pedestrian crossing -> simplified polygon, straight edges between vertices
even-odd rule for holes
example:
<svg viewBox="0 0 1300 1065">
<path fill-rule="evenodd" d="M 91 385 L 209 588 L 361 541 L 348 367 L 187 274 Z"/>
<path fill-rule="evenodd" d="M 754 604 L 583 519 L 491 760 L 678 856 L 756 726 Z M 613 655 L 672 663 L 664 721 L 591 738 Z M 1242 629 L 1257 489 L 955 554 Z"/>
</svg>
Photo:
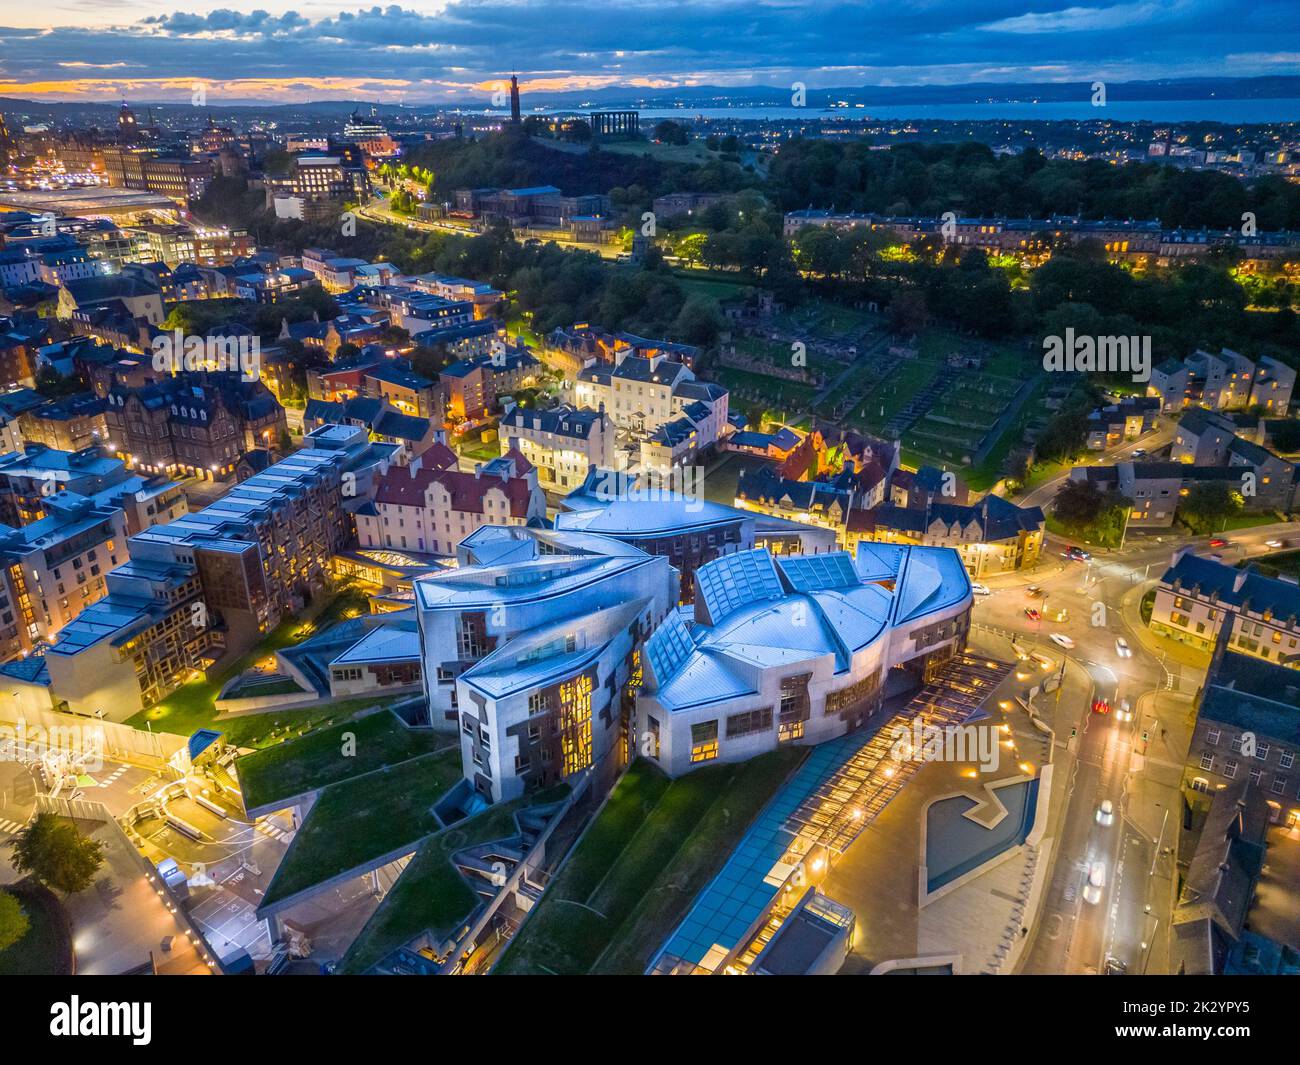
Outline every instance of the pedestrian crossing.
<svg viewBox="0 0 1300 1065">
<path fill-rule="evenodd" d="M 292 839 L 293 834 L 268 821 L 258 821 L 255 826 L 256 830 L 271 839 L 281 842 L 286 843 Z"/>
<path fill-rule="evenodd" d="M 126 772 L 130 767 L 122 763 L 107 777 L 97 782 L 97 786 L 101 788 L 107 788 Z"/>
<path fill-rule="evenodd" d="M 4 818 L 0 818 L 0 834 L 7 834 L 9 835 L 16 834 L 26 827 L 27 822 L 20 823 L 15 821 Z"/>
</svg>

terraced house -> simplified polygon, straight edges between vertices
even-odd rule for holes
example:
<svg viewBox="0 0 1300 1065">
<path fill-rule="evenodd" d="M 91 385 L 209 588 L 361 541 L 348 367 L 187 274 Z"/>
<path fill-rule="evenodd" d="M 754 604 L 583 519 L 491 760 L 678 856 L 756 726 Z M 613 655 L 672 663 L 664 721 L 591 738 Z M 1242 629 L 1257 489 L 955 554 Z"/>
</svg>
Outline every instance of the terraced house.
<svg viewBox="0 0 1300 1065">
<path fill-rule="evenodd" d="M 1202 650 L 1212 650 L 1224 625 L 1230 625 L 1226 642 L 1231 651 L 1300 669 L 1300 585 L 1265 576 L 1249 565 L 1241 569 L 1196 555 L 1186 548 L 1177 552 L 1170 568 L 1164 573 L 1157 588 L 1149 625 L 1152 630 Z"/>
</svg>

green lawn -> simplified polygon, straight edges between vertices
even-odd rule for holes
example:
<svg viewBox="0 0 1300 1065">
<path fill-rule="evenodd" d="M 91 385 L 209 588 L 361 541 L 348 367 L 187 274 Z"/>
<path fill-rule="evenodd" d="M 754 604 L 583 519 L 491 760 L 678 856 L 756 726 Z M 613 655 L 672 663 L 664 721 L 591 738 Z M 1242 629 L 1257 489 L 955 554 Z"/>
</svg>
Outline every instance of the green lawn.
<svg viewBox="0 0 1300 1065">
<path fill-rule="evenodd" d="M 1300 578 L 1300 551 L 1291 550 L 1278 552 L 1262 557 L 1253 557 L 1243 560 L 1237 564 L 1238 569 L 1249 565 L 1254 566 L 1258 571 L 1266 576 L 1275 577 L 1288 576 L 1294 578 Z"/>
<path fill-rule="evenodd" d="M 378 706 L 386 706 L 400 701 L 409 696 L 371 696 L 333 702 L 328 701 L 307 707 L 248 714 L 218 720 L 211 725 L 223 733 L 225 741 L 235 747 L 259 750 L 308 735 L 317 728 L 326 727 L 349 720 L 362 711 Z"/>
<path fill-rule="evenodd" d="M 491 808 L 430 838 L 410 861 L 396 883 L 354 941 L 337 969 L 342 973 L 361 974 L 396 949 L 427 930 L 438 940 L 455 934 L 472 913 L 477 897 L 451 861 L 452 854 L 470 847 L 516 836 L 515 814 L 528 807 L 559 801 L 569 792 L 566 784 L 530 796 Z"/>
<path fill-rule="evenodd" d="M 1258 526 L 1278 523 L 1286 520 L 1275 512 L 1243 512 L 1229 518 L 1221 531 L 1230 531 L 1253 528 Z"/>
<path fill-rule="evenodd" d="M 410 730 L 392 713 L 381 711 L 352 722 L 348 721 L 314 731 L 303 738 L 277 744 L 239 758 L 237 771 L 246 808 L 259 807 L 435 751 L 448 742 L 429 730 Z"/>
<path fill-rule="evenodd" d="M 458 746 L 326 786 L 300 829 L 263 898 L 263 904 L 278 901 L 402 847 L 415 845 L 440 828 L 432 807 L 461 776 L 461 760 Z"/>
<path fill-rule="evenodd" d="M 631 768 L 560 871 L 541 902 L 513 940 L 494 972 L 505 974 L 642 973 L 653 952 L 680 919 L 699 890 L 717 873 L 749 824 L 807 752 L 803 748 L 786 748 L 739 764 L 708 766 L 670 782 L 652 765 L 640 761 Z"/>
</svg>

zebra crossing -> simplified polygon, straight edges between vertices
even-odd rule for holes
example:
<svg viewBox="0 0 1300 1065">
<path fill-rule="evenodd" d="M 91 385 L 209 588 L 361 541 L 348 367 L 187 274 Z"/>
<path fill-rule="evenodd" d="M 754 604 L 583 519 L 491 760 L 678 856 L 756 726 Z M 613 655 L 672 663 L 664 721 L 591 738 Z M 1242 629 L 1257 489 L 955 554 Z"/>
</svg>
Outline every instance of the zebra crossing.
<svg viewBox="0 0 1300 1065">
<path fill-rule="evenodd" d="M 16 834 L 26 827 L 27 821 L 22 823 L 5 818 L 0 818 L 0 834 L 7 835 L 11 835 Z"/>
<path fill-rule="evenodd" d="M 103 779 L 98 781 L 97 786 L 101 788 L 107 788 L 126 772 L 130 767 L 125 764 L 120 764 L 110 775 Z"/>
<path fill-rule="evenodd" d="M 292 834 L 269 821 L 258 821 L 255 826 L 256 830 L 269 838 L 279 842 L 286 843 L 292 839 Z"/>
</svg>

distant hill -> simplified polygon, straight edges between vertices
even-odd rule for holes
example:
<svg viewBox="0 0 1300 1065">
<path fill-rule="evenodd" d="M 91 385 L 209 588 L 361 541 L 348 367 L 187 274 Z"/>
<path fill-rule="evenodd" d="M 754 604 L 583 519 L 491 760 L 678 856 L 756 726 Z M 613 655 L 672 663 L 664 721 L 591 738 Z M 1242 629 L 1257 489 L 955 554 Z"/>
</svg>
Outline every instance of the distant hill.
<svg viewBox="0 0 1300 1065">
<path fill-rule="evenodd" d="M 1063 81 L 1023 83 L 971 83 L 943 85 L 809 87 L 806 94 L 806 106 L 819 109 L 839 101 L 867 106 L 1018 102 L 1069 102 L 1088 98 L 1092 90 L 1089 82 Z M 674 107 L 789 105 L 790 86 L 693 86 L 651 90 L 618 86 L 562 92 L 524 92 L 525 106 L 564 109 L 631 107 Z M 1271 75 L 1245 78 L 1215 77 L 1106 82 L 1109 101 L 1300 99 L 1300 75 Z M 376 113 L 380 118 L 426 114 L 467 105 L 464 100 L 396 105 L 357 100 L 324 100 L 305 103 L 233 102 L 213 100 L 211 110 L 215 115 L 276 114 L 283 121 L 296 118 L 311 121 L 345 117 L 353 110 Z M 0 110 L 38 120 L 60 120 L 70 114 L 99 110 L 114 114 L 120 101 L 88 102 L 59 102 L 0 97 Z M 133 108 L 154 107 L 160 117 L 193 114 L 190 104 L 131 100 Z"/>
</svg>

